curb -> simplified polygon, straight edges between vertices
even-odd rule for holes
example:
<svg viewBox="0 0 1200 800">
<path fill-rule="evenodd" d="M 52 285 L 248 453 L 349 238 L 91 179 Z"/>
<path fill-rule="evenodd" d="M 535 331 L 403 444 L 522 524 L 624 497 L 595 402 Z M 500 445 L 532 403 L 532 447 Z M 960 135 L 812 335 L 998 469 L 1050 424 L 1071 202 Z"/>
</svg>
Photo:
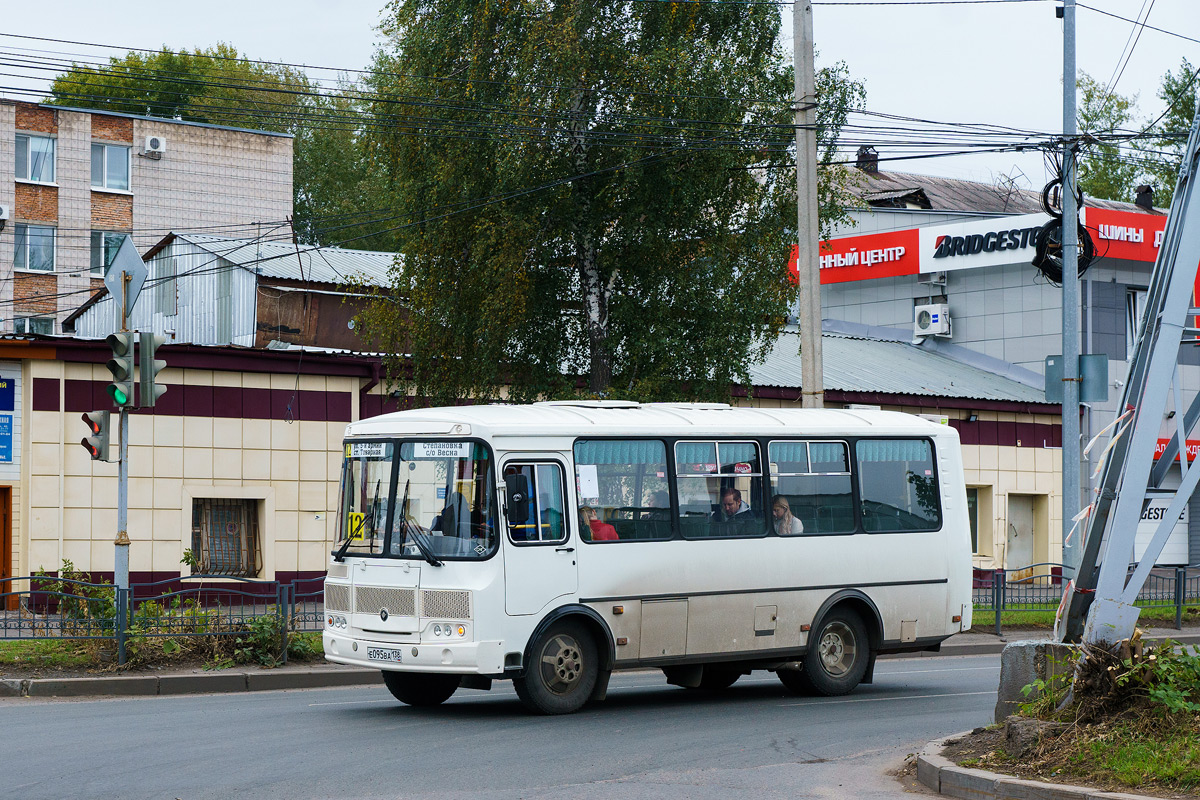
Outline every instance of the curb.
<svg viewBox="0 0 1200 800">
<path fill-rule="evenodd" d="M 879 659 L 919 658 L 1000 654 L 1008 644 L 1014 641 L 1024 641 L 1020 631 L 1014 631 L 1011 637 L 997 638 L 993 641 L 956 644 L 948 641 L 943 643 L 941 649 L 936 652 L 916 652 L 881 655 Z M 1160 641 L 1168 638 L 1177 643 L 1188 646 L 1200 646 L 1200 634 L 1192 634 L 1170 635 L 1170 631 L 1160 636 L 1157 632 L 1152 635 L 1147 635 L 1143 637 L 1146 642 Z M 1047 642 L 1052 641 L 1046 637 Z"/>
<path fill-rule="evenodd" d="M 0 697 L 84 697 L 117 696 L 159 696 L 353 686 L 383 683 L 380 673 L 374 670 L 319 668 L 278 672 L 264 670 L 167 675 L 64 678 L 0 679 Z"/>
<path fill-rule="evenodd" d="M 928 788 L 945 796 L 975 800 L 1161 800 L 1161 798 L 1129 793 L 1104 791 L 1069 785 L 1021 779 L 993 772 L 958 766 L 940 754 L 950 741 L 969 735 L 970 730 L 939 739 L 928 744 L 917 757 L 917 779 Z"/>
</svg>

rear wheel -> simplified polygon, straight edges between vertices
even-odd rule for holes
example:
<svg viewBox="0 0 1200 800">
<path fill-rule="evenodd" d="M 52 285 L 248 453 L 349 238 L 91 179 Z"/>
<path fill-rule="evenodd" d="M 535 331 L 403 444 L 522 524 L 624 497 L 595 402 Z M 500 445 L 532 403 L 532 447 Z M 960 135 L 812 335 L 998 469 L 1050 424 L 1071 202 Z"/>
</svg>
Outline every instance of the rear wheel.
<svg viewBox="0 0 1200 800">
<path fill-rule="evenodd" d="M 460 676 L 454 675 L 429 674 L 383 671 L 383 679 L 388 689 L 397 700 L 408 705 L 419 707 L 427 707 L 439 705 L 453 695 L 459 685 Z"/>
<path fill-rule="evenodd" d="M 530 660 L 526 667 L 525 675 L 514 680 L 514 687 L 523 704 L 532 711 L 542 714 L 562 714 L 575 712 L 588 701 L 595 687 L 599 671 L 599 656 L 594 640 L 582 626 L 575 622 L 566 621 L 555 624 L 538 637 L 530 651 Z"/>
<path fill-rule="evenodd" d="M 780 671 L 781 680 L 791 689 L 788 679 L 794 679 L 807 690 L 825 696 L 843 695 L 854 689 L 865 675 L 870 657 L 868 636 L 862 620 L 855 612 L 848 610 L 835 610 L 824 618 L 809 641 L 809 646 L 803 661 L 803 671 L 784 677 L 784 671 Z"/>
</svg>

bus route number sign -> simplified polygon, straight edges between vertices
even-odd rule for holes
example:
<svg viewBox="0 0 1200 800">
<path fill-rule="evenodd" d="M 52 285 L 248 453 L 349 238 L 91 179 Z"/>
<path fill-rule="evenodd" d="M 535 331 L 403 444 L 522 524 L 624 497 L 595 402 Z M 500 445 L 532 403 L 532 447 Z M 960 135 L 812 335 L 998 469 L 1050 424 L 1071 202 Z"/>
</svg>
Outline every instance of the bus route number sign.
<svg viewBox="0 0 1200 800">
<path fill-rule="evenodd" d="M 364 513 L 360 512 L 350 512 L 348 515 L 348 539 L 356 541 L 361 541 L 364 537 L 365 521 L 366 517 Z"/>
</svg>

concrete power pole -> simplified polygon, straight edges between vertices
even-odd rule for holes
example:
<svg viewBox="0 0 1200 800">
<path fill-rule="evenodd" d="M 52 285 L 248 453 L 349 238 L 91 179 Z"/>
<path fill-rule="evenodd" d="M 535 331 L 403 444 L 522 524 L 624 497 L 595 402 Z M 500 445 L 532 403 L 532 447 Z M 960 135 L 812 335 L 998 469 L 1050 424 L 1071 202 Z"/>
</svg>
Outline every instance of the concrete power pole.
<svg viewBox="0 0 1200 800">
<path fill-rule="evenodd" d="M 817 103 L 813 49 L 813 24 L 811 2 L 796 2 L 793 6 L 795 93 L 796 159 L 798 215 L 797 233 L 798 239 L 797 266 L 800 291 L 799 310 L 802 399 L 802 408 L 823 408 L 822 331 L 822 317 L 818 254 L 817 153 L 816 111 Z"/>
<path fill-rule="evenodd" d="M 1062 226 L 1062 257 L 1063 261 L 1062 298 L 1063 397 L 1062 402 L 1062 510 L 1063 560 L 1068 576 L 1074 578 L 1080 563 L 1082 531 L 1078 531 L 1068 544 L 1066 538 L 1075 524 L 1073 518 L 1078 512 L 1081 502 L 1081 455 L 1079 406 L 1080 388 L 1080 291 L 1078 275 L 1079 242 L 1078 237 L 1077 174 L 1074 149 L 1076 133 L 1076 83 L 1075 0 L 1065 0 L 1063 8 L 1064 21 L 1063 77 Z"/>
</svg>

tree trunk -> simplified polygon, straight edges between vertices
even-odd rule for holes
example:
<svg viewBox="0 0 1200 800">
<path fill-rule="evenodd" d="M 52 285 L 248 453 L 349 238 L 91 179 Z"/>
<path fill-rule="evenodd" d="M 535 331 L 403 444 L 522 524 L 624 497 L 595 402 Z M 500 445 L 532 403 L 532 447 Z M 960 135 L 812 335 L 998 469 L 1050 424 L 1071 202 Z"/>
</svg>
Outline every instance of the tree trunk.
<svg viewBox="0 0 1200 800">
<path fill-rule="evenodd" d="M 589 346 L 589 390 L 596 394 L 605 394 L 610 387 L 612 368 L 608 340 L 608 288 L 601 273 L 598 256 L 598 246 L 592 224 L 592 197 L 589 179 L 583 178 L 572 182 L 577 215 L 573 223 L 573 234 L 576 266 L 583 295 Z M 590 92 L 576 92 L 572 98 L 570 131 L 571 143 L 571 163 L 575 175 L 583 175 L 589 172 L 587 114 L 586 109 Z"/>
</svg>

